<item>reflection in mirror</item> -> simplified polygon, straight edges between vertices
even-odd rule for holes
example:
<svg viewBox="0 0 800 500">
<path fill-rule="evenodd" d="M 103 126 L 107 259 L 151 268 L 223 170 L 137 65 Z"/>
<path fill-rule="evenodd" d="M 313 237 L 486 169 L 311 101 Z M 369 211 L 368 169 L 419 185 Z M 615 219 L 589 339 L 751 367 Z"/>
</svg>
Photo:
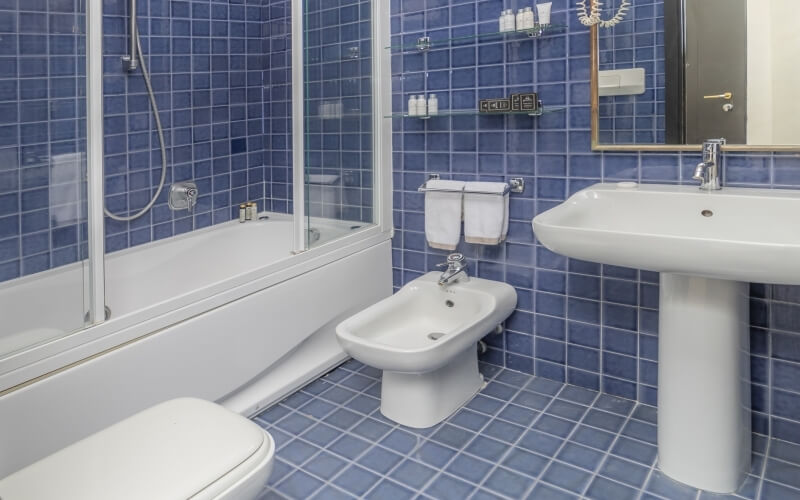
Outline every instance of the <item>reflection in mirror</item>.
<svg viewBox="0 0 800 500">
<path fill-rule="evenodd" d="M 796 28 L 793 13 L 797 0 L 637 0 L 623 21 L 613 28 L 597 28 L 597 73 L 598 100 L 592 103 L 598 111 L 597 134 L 599 145 L 650 144 L 681 145 L 702 143 L 705 139 L 724 137 L 728 144 L 766 146 L 800 146 L 800 101 L 796 92 L 800 87 L 800 67 L 797 63 L 797 55 L 800 51 L 800 30 Z M 622 0 L 607 0 L 602 7 L 604 16 L 612 15 Z"/>
</svg>

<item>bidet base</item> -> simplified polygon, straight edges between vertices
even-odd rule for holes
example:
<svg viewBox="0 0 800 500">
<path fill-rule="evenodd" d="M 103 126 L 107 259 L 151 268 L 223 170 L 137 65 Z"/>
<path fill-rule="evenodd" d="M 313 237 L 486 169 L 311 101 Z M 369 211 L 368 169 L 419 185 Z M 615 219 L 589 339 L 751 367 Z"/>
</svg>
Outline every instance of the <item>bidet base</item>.
<svg viewBox="0 0 800 500">
<path fill-rule="evenodd" d="M 381 413 L 388 418 L 402 425 L 415 428 L 427 428 L 440 423 L 467 403 L 482 388 L 483 378 L 478 369 L 478 358 L 475 346 L 471 346 L 442 368 L 426 373 L 404 373 L 387 371 L 383 371 L 381 395 Z"/>
<path fill-rule="evenodd" d="M 746 283 L 666 273 L 661 273 L 660 284 L 658 390 L 658 452 L 660 469 L 671 478 L 694 487 L 718 493 L 731 493 L 739 487 L 750 467 L 750 445 L 749 306 L 748 287 Z"/>
</svg>

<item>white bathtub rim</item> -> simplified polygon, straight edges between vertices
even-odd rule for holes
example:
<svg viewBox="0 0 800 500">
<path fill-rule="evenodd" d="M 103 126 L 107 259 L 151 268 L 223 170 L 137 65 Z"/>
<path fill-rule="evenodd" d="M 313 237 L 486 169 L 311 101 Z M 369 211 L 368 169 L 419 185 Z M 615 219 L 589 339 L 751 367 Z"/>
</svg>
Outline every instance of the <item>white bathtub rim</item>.
<svg viewBox="0 0 800 500">
<path fill-rule="evenodd" d="M 289 258 L 270 263 L 255 271 L 246 273 L 152 306 L 143 311 L 122 316 L 12 355 L 0 362 L 0 395 L 61 369 L 120 346 L 217 307 L 319 267 L 380 243 L 391 238 L 391 232 L 383 232 L 379 226 L 369 226 L 351 234 L 300 253 Z"/>
</svg>

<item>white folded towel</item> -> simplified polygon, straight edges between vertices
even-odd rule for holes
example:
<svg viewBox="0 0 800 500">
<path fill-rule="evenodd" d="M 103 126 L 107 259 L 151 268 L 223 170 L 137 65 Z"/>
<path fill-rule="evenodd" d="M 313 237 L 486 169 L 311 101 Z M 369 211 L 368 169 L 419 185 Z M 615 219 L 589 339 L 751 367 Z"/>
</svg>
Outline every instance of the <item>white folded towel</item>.
<svg viewBox="0 0 800 500">
<path fill-rule="evenodd" d="M 502 194 L 507 187 L 507 183 L 497 182 L 469 182 L 465 184 L 464 195 L 464 229 L 466 242 L 489 245 L 496 245 L 504 241 L 507 236 L 509 220 L 509 198 L 508 193 Z"/>
<path fill-rule="evenodd" d="M 430 247 L 446 250 L 454 250 L 459 242 L 461 233 L 462 205 L 463 191 L 465 183 L 460 181 L 440 180 L 428 180 L 426 186 L 430 189 L 442 189 L 448 191 L 429 191 L 425 193 L 425 226 L 426 238 Z"/>
</svg>

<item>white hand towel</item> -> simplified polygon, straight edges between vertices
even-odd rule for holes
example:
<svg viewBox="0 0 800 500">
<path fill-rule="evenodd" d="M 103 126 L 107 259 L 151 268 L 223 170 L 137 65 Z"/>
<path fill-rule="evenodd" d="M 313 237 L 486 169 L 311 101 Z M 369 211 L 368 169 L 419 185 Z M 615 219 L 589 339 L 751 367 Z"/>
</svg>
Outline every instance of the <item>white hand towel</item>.
<svg viewBox="0 0 800 500">
<path fill-rule="evenodd" d="M 504 241 L 507 236 L 509 216 L 509 198 L 508 193 L 502 194 L 507 187 L 506 183 L 496 182 L 469 182 L 465 184 L 464 201 L 464 222 L 465 242 L 489 245 L 496 245 Z"/>
<path fill-rule="evenodd" d="M 446 250 L 455 250 L 460 240 L 461 228 L 463 188 L 465 183 L 460 181 L 440 180 L 429 180 L 425 185 L 430 189 L 442 189 L 448 191 L 429 191 L 425 193 L 425 230 L 428 243 L 431 247 Z"/>
</svg>

